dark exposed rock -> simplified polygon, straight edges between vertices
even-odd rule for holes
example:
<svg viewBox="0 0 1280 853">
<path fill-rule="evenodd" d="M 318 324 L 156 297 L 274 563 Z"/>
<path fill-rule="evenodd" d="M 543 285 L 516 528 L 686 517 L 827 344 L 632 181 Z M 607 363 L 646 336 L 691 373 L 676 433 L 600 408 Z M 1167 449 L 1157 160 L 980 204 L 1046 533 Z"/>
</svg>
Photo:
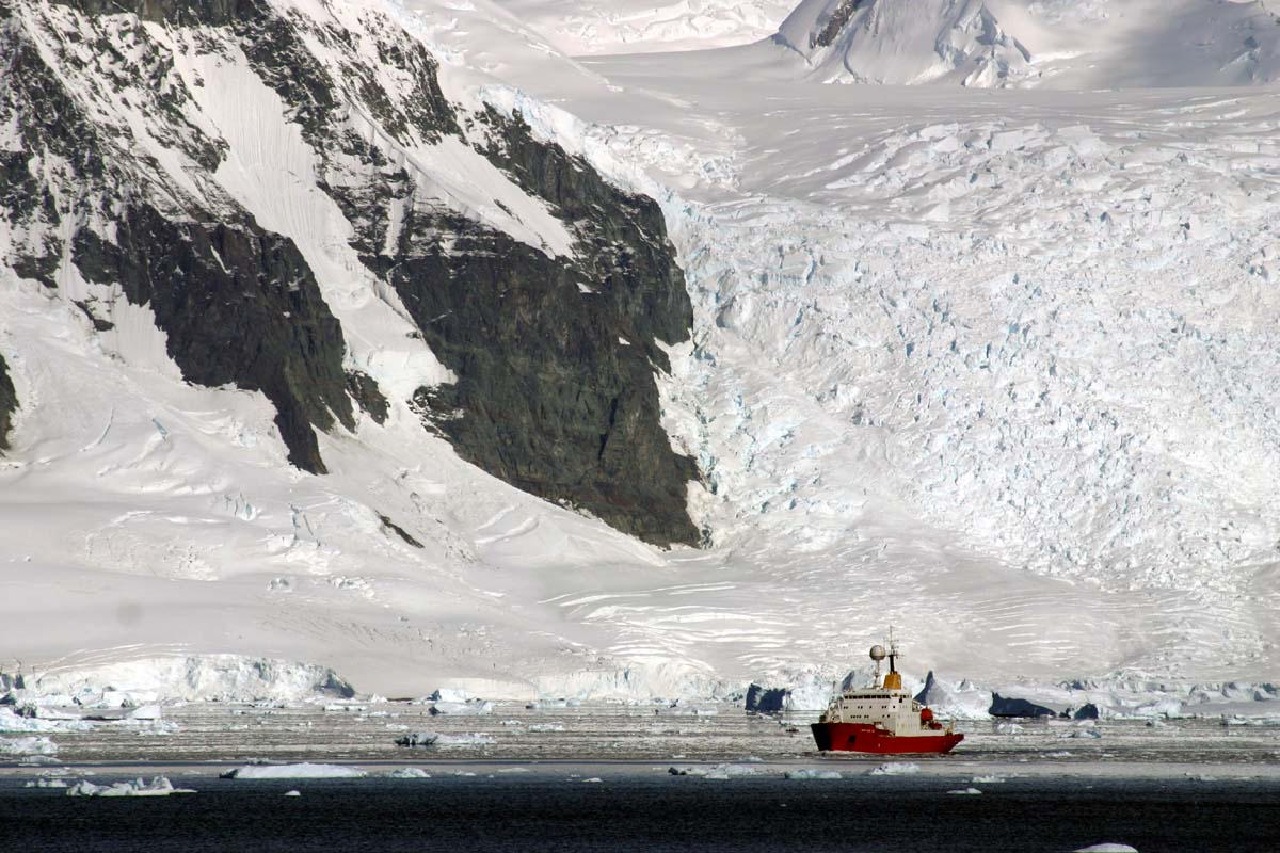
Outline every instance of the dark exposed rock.
<svg viewBox="0 0 1280 853">
<path fill-rule="evenodd" d="M 1058 712 L 1050 708 L 1038 705 L 1020 697 L 1006 697 L 993 693 L 993 700 L 989 712 L 993 717 L 1002 718 L 1025 718 L 1058 717 Z"/>
<path fill-rule="evenodd" d="M 1079 708 L 1071 711 L 1071 719 L 1076 720 L 1096 720 L 1100 719 L 1100 710 L 1094 703 L 1086 703 Z"/>
<path fill-rule="evenodd" d="M 556 258 L 504 234 L 451 214 L 414 211 L 406 215 L 397 260 L 385 271 L 434 352 L 458 377 L 456 384 L 420 391 L 414 402 L 466 459 L 526 491 L 588 511 L 612 525 L 657 545 L 697 544 L 699 536 L 687 513 L 687 484 L 698 475 L 692 459 L 674 452 L 659 422 L 659 399 L 653 370 L 670 368 L 659 343 L 686 340 L 693 319 L 690 302 L 656 202 L 612 188 L 598 173 L 557 146 L 534 140 L 526 123 L 490 112 L 485 118 L 494 138 L 486 153 L 526 191 L 541 198 L 578 236 L 574 258 Z"/>
<path fill-rule="evenodd" d="M 99 317 L 92 302 L 88 300 L 80 300 L 73 303 L 90 321 L 96 331 L 101 332 L 109 331 L 114 328 L 114 323 Z"/>
<path fill-rule="evenodd" d="M 14 271 L 19 277 L 32 279 L 51 289 L 56 288 L 56 281 L 54 275 L 59 265 L 59 258 L 47 255 L 43 256 L 20 255 L 13 259 L 11 266 Z"/>
<path fill-rule="evenodd" d="M 90 16 L 115 15 L 131 13 L 146 21 L 183 25 L 198 25 L 225 26 L 245 17 L 261 14 L 261 0 L 51 0 L 56 4 L 70 7 Z"/>
<path fill-rule="evenodd" d="M 364 412 L 368 414 L 377 423 L 381 424 L 385 422 L 389 413 L 389 403 L 374 379 L 364 372 L 352 370 L 347 372 L 347 388 L 352 397 Z"/>
<path fill-rule="evenodd" d="M 830 46 L 846 25 L 855 12 L 863 5 L 864 0 L 846 0 L 831 14 L 820 31 L 811 36 L 810 48 L 825 47 Z"/>
<path fill-rule="evenodd" d="M 647 355 L 655 341 L 639 332 L 637 319 L 626 313 L 630 281 L 622 273 L 606 283 L 587 275 L 574 264 L 547 255 L 506 235 L 448 215 L 414 214 L 404 226 L 401 259 L 387 274 L 437 357 L 459 377 L 456 383 L 422 390 L 415 399 L 426 416 L 468 460 L 525 491 L 587 510 L 614 526 L 656 544 L 697 543 L 697 533 L 686 513 L 686 487 L 697 471 L 691 459 L 675 453 L 659 424 L 659 404 L 653 362 Z M 450 235 L 447 251 L 440 235 Z"/>
<path fill-rule="evenodd" d="M 318 284 L 294 244 L 249 222 L 235 224 L 179 222 L 166 218 L 150 206 L 134 206 L 116 222 L 116 243 L 108 243 L 86 228 L 76 235 L 73 260 L 86 280 L 120 285 L 131 303 L 150 306 L 166 336 L 166 347 L 188 381 L 207 386 L 233 385 L 263 392 L 277 409 L 276 423 L 288 447 L 290 463 L 315 473 L 325 472 L 311 423 L 328 430 L 335 414 L 349 428 L 355 424 L 341 363 L 344 346 L 339 325 L 320 296 Z"/>
<path fill-rule="evenodd" d="M 784 688 L 766 688 L 753 683 L 748 690 L 745 701 L 745 710 L 761 713 L 779 713 L 783 711 L 787 692 Z"/>
<path fill-rule="evenodd" d="M 417 548 L 425 547 L 414 537 L 401 527 L 392 522 L 387 516 L 379 514 L 379 518 L 385 527 L 398 535 L 405 543 Z"/>
<path fill-rule="evenodd" d="M 0 354 L 0 451 L 9 449 L 8 436 L 12 428 L 12 419 L 18 404 L 15 388 L 8 374 L 7 364 L 2 354 Z"/>
</svg>

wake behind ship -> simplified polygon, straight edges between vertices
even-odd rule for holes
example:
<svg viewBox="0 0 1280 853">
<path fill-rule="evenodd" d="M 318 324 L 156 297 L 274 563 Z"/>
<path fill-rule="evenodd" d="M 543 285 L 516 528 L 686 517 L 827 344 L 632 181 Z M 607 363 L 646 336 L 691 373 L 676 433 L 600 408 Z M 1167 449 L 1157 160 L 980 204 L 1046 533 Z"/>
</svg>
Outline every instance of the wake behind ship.
<svg viewBox="0 0 1280 853">
<path fill-rule="evenodd" d="M 834 697 L 828 708 L 811 727 L 818 749 L 824 752 L 853 752 L 877 754 L 944 754 L 951 751 L 964 737 L 955 733 L 951 723 L 944 725 L 935 719 L 932 710 L 918 703 L 901 685 L 901 676 L 896 669 L 897 647 L 890 638 L 888 673 L 881 678 L 880 665 L 887 655 L 882 645 L 872 646 L 868 655 L 877 664 L 873 682 L 870 687 L 846 690 Z"/>
</svg>

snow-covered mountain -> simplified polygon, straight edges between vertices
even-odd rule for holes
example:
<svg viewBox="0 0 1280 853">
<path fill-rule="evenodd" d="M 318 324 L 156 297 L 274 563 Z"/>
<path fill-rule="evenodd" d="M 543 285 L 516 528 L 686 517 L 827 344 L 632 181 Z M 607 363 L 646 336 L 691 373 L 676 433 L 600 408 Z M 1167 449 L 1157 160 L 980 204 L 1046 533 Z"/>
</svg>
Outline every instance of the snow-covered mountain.
<svg viewBox="0 0 1280 853">
<path fill-rule="evenodd" d="M 942 81 L 971 86 L 1044 86 L 1058 89 L 1227 85 L 1270 82 L 1280 78 L 1280 16 L 1262 0 L 909 0 L 804 0 L 781 25 L 776 41 L 801 55 L 810 75 L 823 81 L 910 84 Z"/>
<path fill-rule="evenodd" d="M 1068 4 L 924 3 L 909 17 L 889 2 L 801 4 L 777 40 L 733 49 L 570 59 L 513 2 L 261 0 L 235 4 L 0 1 L 6 70 L 0 77 L 0 448 L 0 574 L 7 652 L 66 690 L 84 669 L 119 682 L 187 680 L 177 693 L 242 695 L 268 671 L 300 689 L 340 676 L 361 689 L 404 695 L 459 685 L 491 695 L 724 695 L 754 680 L 821 692 L 894 623 L 908 648 L 907 664 L 992 686 L 1013 679 L 1108 679 L 1129 689 L 1268 677 L 1276 664 L 1280 446 L 1277 272 L 1277 95 L 1268 87 L 1099 93 L 946 86 L 825 86 L 829 73 L 796 80 L 797 49 L 817 68 L 845 47 L 923 80 L 943 30 L 959 64 L 930 79 L 959 81 L 973 44 L 1009 48 L 1003 80 L 1047 81 L 1042 24 Z M 1075 9 L 1141 42 L 1171 19 L 1121 15 L 1142 5 L 1096 2 Z M 1224 83 L 1214 63 L 1180 63 L 1150 85 Z M 1255 4 L 1213 4 L 1227 23 L 1261 14 Z"/>
</svg>

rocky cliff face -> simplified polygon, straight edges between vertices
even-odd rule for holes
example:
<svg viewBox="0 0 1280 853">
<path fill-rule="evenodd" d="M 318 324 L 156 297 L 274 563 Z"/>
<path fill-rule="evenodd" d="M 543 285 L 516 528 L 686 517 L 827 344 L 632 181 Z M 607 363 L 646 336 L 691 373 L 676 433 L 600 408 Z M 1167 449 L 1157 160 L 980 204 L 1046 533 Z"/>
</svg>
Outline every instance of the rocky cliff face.
<svg viewBox="0 0 1280 853">
<path fill-rule="evenodd" d="M 862 4 L 863 0 L 843 0 L 831 13 L 821 25 L 820 29 L 811 34 L 810 47 L 829 47 L 844 28 L 852 16 Z"/>
<path fill-rule="evenodd" d="M 6 450 L 8 446 L 8 435 L 12 426 L 12 416 L 17 407 L 17 402 L 15 390 L 7 370 L 7 365 L 2 355 L 0 355 L 0 451 Z"/>
<path fill-rule="evenodd" d="M 113 297 L 151 309 L 171 357 L 189 383 L 259 390 L 272 403 L 290 463 L 317 474 L 326 471 L 315 431 L 354 428 L 357 405 L 377 422 L 386 419 L 389 401 L 374 377 L 354 369 L 343 324 L 325 299 L 326 281 L 296 237 L 274 230 L 227 178 L 228 136 L 201 70 L 236 66 L 270 89 L 315 162 L 311 181 L 345 219 L 340 233 L 368 272 L 392 288 L 433 352 L 457 376 L 456 384 L 420 388 L 414 399 L 426 427 L 448 437 L 462 457 L 524 490 L 583 509 L 654 544 L 695 543 L 698 537 L 685 508 L 685 489 L 697 473 L 690 459 L 674 453 L 660 425 L 654 372 L 669 367 L 661 345 L 688 337 L 690 304 L 657 205 L 609 186 L 589 165 L 532 136 L 520 120 L 489 111 L 474 115 L 447 101 L 430 53 L 375 4 L 329 4 L 324 21 L 286 0 L 68 0 L 52 3 L 0 0 L 0 51 L 9 66 L 0 77 L 1 258 L 12 274 L 77 305 L 97 332 L 112 328 Z M 499 226 L 522 215 L 499 201 L 489 220 L 442 192 L 430 168 L 431 152 L 447 145 L 489 165 L 559 223 L 572 245 L 554 250 Z M 13 407 L 11 385 L 0 382 L 0 440 Z"/>
<path fill-rule="evenodd" d="M 695 543 L 698 538 L 684 509 L 686 483 L 697 474 L 691 459 L 673 453 L 665 434 L 652 428 L 660 414 L 653 369 L 669 370 L 668 358 L 656 342 L 684 339 L 693 320 L 681 272 L 673 261 L 661 216 L 652 200 L 623 194 L 557 147 L 535 142 L 522 122 L 491 113 L 484 118 L 493 140 L 486 152 L 532 194 L 544 199 L 564 222 L 575 225 L 578 238 L 573 262 L 548 256 L 505 235 L 447 215 L 413 213 L 404 225 L 394 263 L 386 272 L 434 350 L 460 378 L 457 384 L 419 391 L 418 400 L 425 418 L 450 437 L 464 457 L 529 492 L 588 509 L 614 526 L 660 544 Z"/>
</svg>

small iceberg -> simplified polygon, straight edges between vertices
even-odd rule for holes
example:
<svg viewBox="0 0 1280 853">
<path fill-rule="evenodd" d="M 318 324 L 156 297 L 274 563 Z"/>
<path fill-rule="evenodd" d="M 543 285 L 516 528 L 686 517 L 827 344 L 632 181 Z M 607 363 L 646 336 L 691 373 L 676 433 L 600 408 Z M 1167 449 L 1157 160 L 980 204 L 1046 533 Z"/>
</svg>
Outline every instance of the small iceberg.
<svg viewBox="0 0 1280 853">
<path fill-rule="evenodd" d="M 149 782 L 144 782 L 142 778 L 101 786 L 82 780 L 66 790 L 67 796 L 162 796 L 180 793 L 196 793 L 193 789 L 176 788 L 166 776 L 156 776 Z"/>
<path fill-rule="evenodd" d="M 435 744 L 440 737 L 434 732 L 416 732 L 401 737 L 395 740 L 397 745 L 411 747 L 426 746 L 430 746 Z"/>
<path fill-rule="evenodd" d="M 698 776 L 711 779 L 724 779 L 736 777 L 760 775 L 759 768 L 737 764 L 720 764 L 710 767 L 696 765 L 684 766 L 671 766 L 668 771 L 671 775 L 686 776 Z"/>
<path fill-rule="evenodd" d="M 357 768 L 327 764 L 315 764 L 304 762 L 298 764 L 267 766 L 245 766 L 233 769 L 220 774 L 220 778 L 249 779 L 335 778 L 364 778 L 368 773 Z"/>
<path fill-rule="evenodd" d="M 911 762 L 886 762 L 869 771 L 869 775 L 901 775 L 918 773 L 920 769 L 918 764 Z"/>
<path fill-rule="evenodd" d="M 806 769 L 799 769 L 784 772 L 784 778 L 789 779 L 843 779 L 841 772 L 830 770 Z"/>
<path fill-rule="evenodd" d="M 46 737 L 38 736 L 15 738 L 0 738 L 0 755 L 13 756 L 55 756 L 58 752 L 58 745 Z"/>
</svg>

